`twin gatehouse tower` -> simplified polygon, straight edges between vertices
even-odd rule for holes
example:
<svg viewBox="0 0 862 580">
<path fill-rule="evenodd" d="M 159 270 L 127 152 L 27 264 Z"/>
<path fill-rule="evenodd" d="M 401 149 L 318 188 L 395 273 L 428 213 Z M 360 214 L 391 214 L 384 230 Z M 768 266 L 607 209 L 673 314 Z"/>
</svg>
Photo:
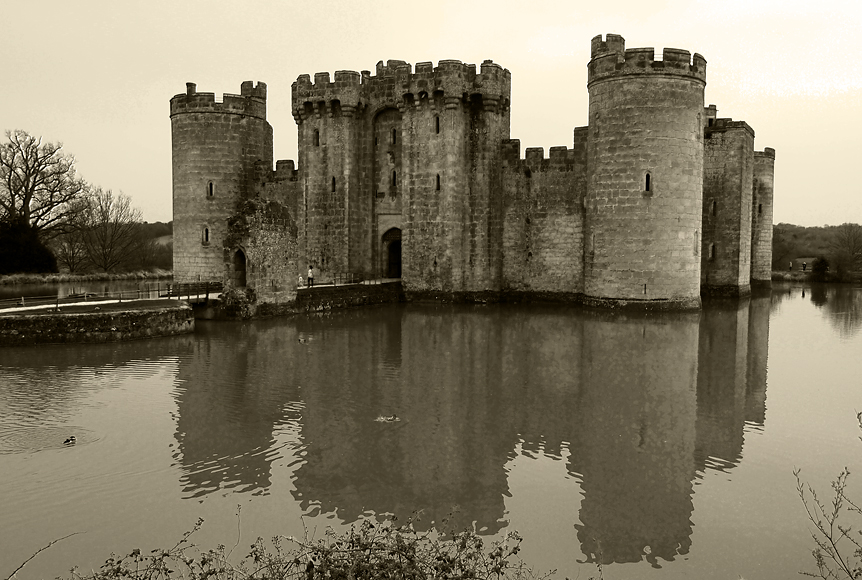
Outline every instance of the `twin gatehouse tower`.
<svg viewBox="0 0 862 580">
<path fill-rule="evenodd" d="M 665 308 L 697 308 L 702 294 L 747 295 L 753 286 L 770 284 L 771 264 L 774 150 L 754 151 L 754 130 L 744 122 L 718 118 L 715 105 L 703 106 L 707 62 L 701 55 L 667 47 L 658 59 L 651 48 L 626 49 L 622 36 L 593 37 L 588 68 L 589 126 L 574 128 L 572 147 L 528 148 L 522 160 L 519 141 L 510 137 L 510 72 L 489 60 L 477 67 L 453 60 L 411 64 L 392 60 L 378 63 L 375 73 L 346 71 L 299 76 L 292 86 L 292 112 L 298 127 L 298 161 L 273 161 L 273 131 L 266 119 L 266 84 L 243 82 L 240 95 L 199 93 L 193 83 L 171 99 L 173 170 L 174 271 L 175 282 L 219 281 L 229 288 L 250 288 L 258 302 L 287 303 L 295 300 L 299 278 L 313 265 L 317 283 L 350 276 L 362 279 L 400 278 L 407 298 L 483 300 L 532 297 L 597 305 L 637 305 Z"/>
</svg>

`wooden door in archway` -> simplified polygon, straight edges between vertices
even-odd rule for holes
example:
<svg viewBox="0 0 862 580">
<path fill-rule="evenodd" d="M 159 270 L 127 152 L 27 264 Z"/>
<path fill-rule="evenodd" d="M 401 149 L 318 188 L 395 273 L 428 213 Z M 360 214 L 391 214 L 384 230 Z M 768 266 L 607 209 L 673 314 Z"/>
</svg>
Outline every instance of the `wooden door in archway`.
<svg viewBox="0 0 862 580">
<path fill-rule="evenodd" d="M 401 278 L 401 230 L 397 228 L 392 228 L 385 233 L 382 239 L 386 252 L 385 277 L 390 278 Z"/>
<path fill-rule="evenodd" d="M 243 251 L 238 249 L 234 256 L 234 286 L 237 288 L 244 288 L 246 285 L 246 272 L 247 262 L 246 257 Z"/>
</svg>

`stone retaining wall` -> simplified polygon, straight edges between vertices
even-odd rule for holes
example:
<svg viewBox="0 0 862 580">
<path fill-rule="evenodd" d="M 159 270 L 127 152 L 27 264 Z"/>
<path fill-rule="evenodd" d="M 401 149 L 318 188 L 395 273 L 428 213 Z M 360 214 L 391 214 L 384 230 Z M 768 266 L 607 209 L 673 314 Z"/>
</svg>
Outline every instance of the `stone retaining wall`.
<svg viewBox="0 0 862 580">
<path fill-rule="evenodd" d="M 329 287 L 318 287 L 308 290 L 299 290 L 296 299 L 296 307 L 298 312 L 309 312 L 366 305 L 398 302 L 403 300 L 402 284 L 397 282 L 380 284 L 363 284 Z"/>
<path fill-rule="evenodd" d="M 167 308 L 77 313 L 26 314 L 0 315 L 0 346 L 32 345 L 50 343 L 81 342 L 91 343 L 121 341 L 160 336 L 167 336 L 193 332 L 195 327 L 192 308 L 186 303 L 173 304 Z"/>
</svg>

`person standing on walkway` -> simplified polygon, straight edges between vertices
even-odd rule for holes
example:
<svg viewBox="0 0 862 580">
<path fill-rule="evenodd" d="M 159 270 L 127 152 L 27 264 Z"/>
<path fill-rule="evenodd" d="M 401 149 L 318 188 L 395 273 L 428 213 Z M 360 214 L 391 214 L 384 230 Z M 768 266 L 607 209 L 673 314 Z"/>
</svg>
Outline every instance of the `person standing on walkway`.
<svg viewBox="0 0 862 580">
<path fill-rule="evenodd" d="M 307 276 L 308 287 L 313 287 L 314 281 L 314 276 L 313 269 L 312 265 L 309 265 Z"/>
</svg>

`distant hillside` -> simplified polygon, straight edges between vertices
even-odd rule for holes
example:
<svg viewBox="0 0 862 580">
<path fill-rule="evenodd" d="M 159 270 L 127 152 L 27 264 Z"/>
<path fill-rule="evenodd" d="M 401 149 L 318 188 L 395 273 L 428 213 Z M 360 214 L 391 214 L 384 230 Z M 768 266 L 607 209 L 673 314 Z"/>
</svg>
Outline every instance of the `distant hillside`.
<svg viewBox="0 0 862 580">
<path fill-rule="evenodd" d="M 172 236 L 173 228 L 172 221 L 167 223 L 161 222 L 151 222 L 153 223 L 143 222 L 140 226 L 140 233 L 143 238 L 147 239 L 158 238 L 162 238 L 166 236 Z"/>
<path fill-rule="evenodd" d="M 862 231 L 857 224 L 847 224 L 831 226 L 807 227 L 784 223 L 773 226 L 773 249 L 772 264 L 773 270 L 786 271 L 790 262 L 798 265 L 801 260 L 809 261 L 809 266 L 813 266 L 813 260 L 822 257 L 828 260 L 831 271 L 843 279 L 848 275 L 859 276 L 862 260 Z"/>
</svg>

